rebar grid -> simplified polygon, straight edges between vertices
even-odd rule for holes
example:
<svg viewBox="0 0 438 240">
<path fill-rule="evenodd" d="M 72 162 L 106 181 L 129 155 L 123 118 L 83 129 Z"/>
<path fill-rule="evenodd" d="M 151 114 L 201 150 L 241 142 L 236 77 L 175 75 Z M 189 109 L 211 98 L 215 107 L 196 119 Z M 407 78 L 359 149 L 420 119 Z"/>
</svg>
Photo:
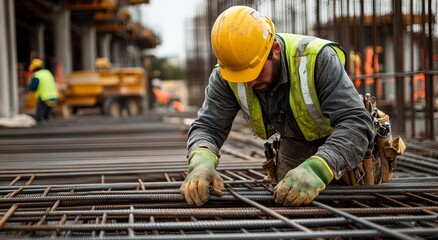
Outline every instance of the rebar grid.
<svg viewBox="0 0 438 240">
<path fill-rule="evenodd" d="M 126 238 L 191 239 L 201 238 L 202 234 L 207 239 L 231 239 L 256 237 L 254 239 L 287 238 L 309 239 L 316 237 L 365 238 L 384 237 L 400 239 L 408 239 L 412 237 L 433 238 L 438 235 L 438 182 L 393 183 L 369 187 L 330 186 L 317 197 L 314 203 L 318 203 L 329 208 L 311 205 L 297 208 L 275 205 L 272 193 L 272 186 L 262 180 L 236 180 L 226 180 L 227 189 L 222 197 L 211 196 L 210 201 L 202 207 L 187 206 L 178 190 L 181 182 L 136 182 L 105 184 L 91 184 L 2 186 L 0 202 L 0 236 L 7 238 L 61 238 L 65 237 L 82 239 L 97 237 L 104 239 Z M 220 172 L 224 176 L 231 178 L 235 175 L 242 176 L 241 171 L 229 169 Z M 253 170 L 244 173 L 250 177 L 257 177 Z M 350 218 L 341 215 L 346 213 Z"/>
<path fill-rule="evenodd" d="M 127 126 L 123 124 L 105 122 L 94 129 L 86 124 L 65 129 L 51 128 L 45 142 L 56 141 L 56 146 L 43 146 L 37 140 L 40 136 L 32 132 L 20 130 L 0 132 L 9 139 L 0 140 L 3 144 L 0 153 L 2 168 L 0 172 L 0 239 L 242 239 L 310 239 L 321 238 L 356 239 L 436 239 L 438 235 L 438 178 L 435 172 L 436 158 L 410 153 L 399 159 L 398 169 L 391 184 L 353 187 L 331 184 L 310 205 L 299 207 L 285 207 L 274 203 L 273 184 L 263 180 L 265 174 L 261 167 L 263 153 L 256 140 L 244 133 L 232 132 L 221 152 L 221 160 L 218 170 L 226 185 L 223 197 L 218 197 L 212 194 L 209 201 L 201 207 L 188 206 L 178 190 L 187 175 L 186 151 L 181 142 L 185 142 L 185 132 L 181 132 L 180 128 L 157 124 L 134 124 Z M 33 153 L 25 151 L 25 145 L 41 151 Z M 157 138 L 157 144 L 147 142 Z M 135 129 L 143 126 L 141 132 Z M 158 126 L 163 126 L 161 134 Z"/>
</svg>

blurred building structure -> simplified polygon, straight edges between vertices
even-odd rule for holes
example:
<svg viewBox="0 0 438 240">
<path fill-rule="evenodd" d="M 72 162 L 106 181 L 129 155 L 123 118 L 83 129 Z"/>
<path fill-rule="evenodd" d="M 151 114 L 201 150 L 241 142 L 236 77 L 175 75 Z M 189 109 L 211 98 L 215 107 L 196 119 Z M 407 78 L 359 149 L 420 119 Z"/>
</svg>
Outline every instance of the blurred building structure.
<svg viewBox="0 0 438 240">
<path fill-rule="evenodd" d="M 416 137 L 435 138 L 438 134 L 438 119 L 434 116 L 438 103 L 438 27 L 437 22 L 438 0 L 408 0 L 404 1 L 394 0 L 300 0 L 296 1 L 282 0 L 218 0 L 201 2 L 196 16 L 187 27 L 188 36 L 187 49 L 187 79 L 190 99 L 188 104 L 200 106 L 203 100 L 205 87 L 212 68 L 217 62 L 210 44 L 210 30 L 216 18 L 223 10 L 234 5 L 244 5 L 252 7 L 272 18 L 278 32 L 286 32 L 316 36 L 340 42 L 347 54 L 346 69 L 361 94 L 369 93 L 377 97 L 379 106 L 392 116 L 393 130 Z"/>
<path fill-rule="evenodd" d="M 22 95 L 25 91 L 28 79 L 27 70 L 30 61 L 36 57 L 44 60 L 46 68 L 52 71 L 56 78 L 58 85 L 62 86 L 64 80 L 70 72 L 78 70 L 95 70 L 94 62 L 97 58 L 104 57 L 109 59 L 114 67 L 137 67 L 142 66 L 142 50 L 156 47 L 159 42 L 158 37 L 149 29 L 140 24 L 140 19 L 134 19 L 137 4 L 148 4 L 149 0 L 28 0 L 6 0 L 0 2 L 0 117 L 11 117 L 19 113 L 23 103 Z"/>
</svg>

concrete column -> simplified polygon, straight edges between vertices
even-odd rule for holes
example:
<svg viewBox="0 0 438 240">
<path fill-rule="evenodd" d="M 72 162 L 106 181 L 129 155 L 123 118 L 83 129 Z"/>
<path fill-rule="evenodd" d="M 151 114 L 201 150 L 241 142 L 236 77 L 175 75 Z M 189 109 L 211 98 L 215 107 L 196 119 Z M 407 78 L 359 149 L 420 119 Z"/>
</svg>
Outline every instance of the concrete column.
<svg viewBox="0 0 438 240">
<path fill-rule="evenodd" d="M 7 54 L 0 54 L 0 117 L 11 117 L 10 110 L 9 94 L 8 88 L 9 90 L 8 71 L 8 65 Z M 6 28 L 7 22 L 7 16 L 8 18 L 7 12 L 5 9 L 7 1 L 0 1 L 0 52 L 5 53 L 7 52 L 7 32 Z"/>
<path fill-rule="evenodd" d="M 72 52 L 71 54 L 72 48 L 71 42 L 70 21 L 70 11 L 62 11 L 55 15 L 54 23 L 55 31 L 55 53 L 57 61 L 58 67 L 62 67 L 63 79 L 72 71 Z"/>
<path fill-rule="evenodd" d="M 0 55 L 0 117 L 12 117 L 19 113 L 18 94 L 18 85 L 16 59 L 16 45 L 15 22 L 15 17 L 14 0 L 7 0 L 5 1 L 0 1 L 0 52 L 4 53 Z"/>
<path fill-rule="evenodd" d="M 9 45 L 8 52 L 10 76 L 10 91 L 12 95 L 10 98 L 11 100 L 11 111 L 12 115 L 18 114 L 20 110 L 19 105 L 19 95 L 18 84 L 17 61 L 17 57 L 16 34 L 15 11 L 15 5 L 14 0 L 9 0 L 8 8 L 9 22 L 8 31 L 7 35 L 9 39 Z"/>
<path fill-rule="evenodd" d="M 121 67 L 125 67 L 129 65 L 129 50 L 128 46 L 126 42 L 122 40 L 117 40 L 119 41 L 113 41 L 112 48 L 112 59 L 116 66 Z"/>
<path fill-rule="evenodd" d="M 30 39 L 29 41 L 31 53 L 31 58 L 35 58 L 36 57 L 41 59 L 44 61 L 45 59 L 44 32 L 46 28 L 47 27 L 43 24 L 39 24 L 35 26 L 35 27 L 30 33 L 32 34 Z"/>
<path fill-rule="evenodd" d="M 110 45 L 112 37 L 112 35 L 108 33 L 105 33 L 100 39 L 100 45 L 99 43 L 100 49 L 100 56 L 98 57 L 105 57 L 109 59 L 110 59 Z"/>
<path fill-rule="evenodd" d="M 45 25 L 41 24 L 37 26 L 37 48 L 39 55 L 38 57 L 43 60 L 45 59 L 45 48 L 44 44 L 45 40 L 44 37 Z"/>
<path fill-rule="evenodd" d="M 131 66 L 137 67 L 141 67 L 141 51 L 138 47 L 134 46 L 133 45 L 134 50 L 133 57 L 133 65 Z"/>
<path fill-rule="evenodd" d="M 394 53 L 394 42 L 392 38 L 391 37 L 387 37 L 385 38 L 384 47 L 384 57 L 385 67 L 384 71 L 388 73 L 392 73 L 395 72 Z M 389 101 L 394 101 L 396 100 L 395 91 L 395 79 L 389 79 L 384 82 L 384 98 Z"/>
<path fill-rule="evenodd" d="M 120 62 L 119 62 L 121 66 L 128 66 L 129 64 L 129 54 L 128 43 L 127 45 L 126 41 L 120 41 L 120 43 L 119 48 L 120 46 L 119 52 L 121 53 L 121 57 Z"/>
<path fill-rule="evenodd" d="M 120 46 L 120 42 L 118 41 L 113 41 L 111 45 L 111 51 L 112 55 L 111 56 L 111 61 L 112 65 L 116 66 L 120 66 L 121 64 L 121 57 Z"/>
<path fill-rule="evenodd" d="M 94 64 L 96 57 L 96 32 L 95 28 L 88 26 L 83 26 L 82 37 L 82 66 L 84 70 L 95 70 L 95 64 Z"/>
<path fill-rule="evenodd" d="M 133 66 L 134 58 L 134 46 L 130 44 L 128 44 L 127 43 L 126 48 L 127 52 L 126 50 L 125 54 L 127 62 L 127 66 Z"/>
<path fill-rule="evenodd" d="M 136 67 L 140 66 L 140 57 L 139 59 L 140 54 L 140 50 L 134 45 L 129 44 L 127 47 L 128 51 L 127 50 L 127 55 L 128 63 L 127 61 L 128 66 Z"/>
</svg>

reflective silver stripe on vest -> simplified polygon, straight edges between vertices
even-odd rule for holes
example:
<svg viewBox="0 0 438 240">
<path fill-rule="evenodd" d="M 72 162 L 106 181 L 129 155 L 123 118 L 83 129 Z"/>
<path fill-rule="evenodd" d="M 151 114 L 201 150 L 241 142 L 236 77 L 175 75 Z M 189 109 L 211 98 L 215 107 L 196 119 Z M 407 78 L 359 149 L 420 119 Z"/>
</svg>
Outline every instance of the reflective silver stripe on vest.
<svg viewBox="0 0 438 240">
<path fill-rule="evenodd" d="M 247 119 L 251 119 L 250 115 L 249 110 L 246 93 L 245 87 L 244 83 L 237 83 L 237 90 L 241 106 L 241 108 L 244 114 Z"/>
<path fill-rule="evenodd" d="M 301 56 L 303 53 L 308 44 L 316 38 L 314 37 L 305 37 L 301 39 L 298 44 L 296 51 L 295 56 Z"/>
<path fill-rule="evenodd" d="M 315 106 L 311 97 L 311 95 L 308 83 L 307 68 L 308 57 L 303 55 L 300 59 L 299 70 L 298 68 L 300 78 L 301 90 L 304 101 L 306 105 L 307 109 L 314 120 L 319 124 L 325 126 L 326 122 L 322 118 L 318 112 Z M 303 40 L 309 40 L 309 38 L 305 38 L 300 41 L 299 46 L 303 46 L 301 45 L 307 46 L 309 42 L 303 43 Z M 304 52 L 304 48 L 298 47 L 297 52 L 297 54 L 299 50 Z M 299 54 L 302 55 L 302 52 Z"/>
</svg>

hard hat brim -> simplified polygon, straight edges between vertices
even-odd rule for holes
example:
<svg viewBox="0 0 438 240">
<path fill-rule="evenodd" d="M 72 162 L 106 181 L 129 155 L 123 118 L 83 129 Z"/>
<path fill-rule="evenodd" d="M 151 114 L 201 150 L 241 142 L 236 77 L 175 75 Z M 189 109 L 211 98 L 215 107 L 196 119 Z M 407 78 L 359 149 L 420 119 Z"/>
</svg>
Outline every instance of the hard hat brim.
<svg viewBox="0 0 438 240">
<path fill-rule="evenodd" d="M 220 64 L 219 63 L 220 72 L 224 80 L 231 82 L 239 83 L 248 82 L 252 81 L 256 79 L 260 73 L 266 61 L 266 58 L 265 60 L 260 62 L 256 67 L 239 70 L 238 71 L 227 68 L 226 68 Z"/>
</svg>

